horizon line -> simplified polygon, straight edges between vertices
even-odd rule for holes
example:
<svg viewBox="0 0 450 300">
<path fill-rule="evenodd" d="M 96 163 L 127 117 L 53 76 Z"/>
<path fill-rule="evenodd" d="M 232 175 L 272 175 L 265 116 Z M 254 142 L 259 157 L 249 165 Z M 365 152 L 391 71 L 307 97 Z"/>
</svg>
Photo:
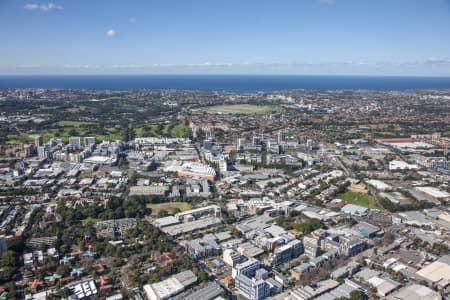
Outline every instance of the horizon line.
<svg viewBox="0 0 450 300">
<path fill-rule="evenodd" d="M 433 75 L 407 74 L 403 75 L 397 74 L 305 74 L 300 73 L 296 74 L 284 73 L 93 73 L 74 73 L 70 74 L 66 73 L 18 73 L 14 74 L 0 73 L 0 77 L 25 77 L 23 76 L 32 77 L 59 76 L 76 76 L 80 77 L 95 76 L 259 76 L 263 77 L 274 76 L 280 76 L 317 77 L 374 77 L 395 78 L 399 77 L 424 78 L 450 78 L 450 74 L 446 75 Z"/>
</svg>

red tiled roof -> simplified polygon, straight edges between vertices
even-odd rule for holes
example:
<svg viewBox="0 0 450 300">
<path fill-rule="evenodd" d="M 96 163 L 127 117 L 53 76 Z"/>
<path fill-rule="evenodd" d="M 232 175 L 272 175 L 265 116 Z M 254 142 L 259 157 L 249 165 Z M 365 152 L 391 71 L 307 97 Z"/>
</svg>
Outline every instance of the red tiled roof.
<svg viewBox="0 0 450 300">
<path fill-rule="evenodd" d="M 63 278 L 62 279 L 61 277 L 60 282 L 64 282 L 72 280 L 76 277 L 73 276 L 68 276 Z"/>
<path fill-rule="evenodd" d="M 114 286 L 110 284 L 109 285 L 105 285 L 100 287 L 100 290 L 110 289 Z"/>
</svg>

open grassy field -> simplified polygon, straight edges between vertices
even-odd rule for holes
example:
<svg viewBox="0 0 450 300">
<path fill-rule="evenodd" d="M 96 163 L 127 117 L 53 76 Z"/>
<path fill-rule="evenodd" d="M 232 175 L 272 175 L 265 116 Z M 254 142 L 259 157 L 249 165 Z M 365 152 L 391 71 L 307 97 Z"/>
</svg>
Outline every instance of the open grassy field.
<svg viewBox="0 0 450 300">
<path fill-rule="evenodd" d="M 117 126 L 113 127 L 103 127 L 95 122 L 91 122 L 70 120 L 65 120 L 56 122 L 47 128 L 43 129 L 39 133 L 29 133 L 13 134 L 7 135 L 6 143 L 10 144 L 33 143 L 36 136 L 41 135 L 45 142 L 53 138 L 60 138 L 63 142 L 67 143 L 70 136 L 78 136 L 82 137 L 87 136 L 95 136 L 97 141 L 110 140 L 108 141 L 123 140 L 125 133 L 123 129 Z M 177 121 L 172 123 L 163 125 L 149 124 L 135 127 L 134 129 L 137 137 L 146 137 L 150 136 L 159 137 L 189 137 L 189 127 L 184 121 Z"/>
<path fill-rule="evenodd" d="M 70 123 L 73 121 L 68 121 L 69 123 L 64 122 L 59 124 L 60 128 L 51 128 L 42 130 L 40 134 L 43 138 L 45 142 L 52 138 L 60 138 L 62 141 L 67 143 L 70 136 L 96 136 L 97 141 L 108 140 L 114 141 L 123 139 L 123 133 L 119 128 L 110 127 L 104 128 L 103 134 L 100 134 L 93 132 L 84 125 Z M 33 143 L 35 138 L 38 134 L 31 134 L 23 133 L 19 135 L 7 135 L 7 144 Z"/>
<path fill-rule="evenodd" d="M 82 105 L 78 105 L 80 106 L 77 106 L 66 109 L 67 112 L 76 113 L 81 112 L 87 110 L 87 107 Z"/>
<path fill-rule="evenodd" d="M 283 107 L 276 105 L 263 105 L 241 104 L 236 104 L 234 105 L 222 105 L 206 106 L 195 109 L 195 111 L 203 111 L 209 113 L 214 113 L 235 114 L 265 114 L 275 112 L 279 112 L 283 111 Z"/>
<path fill-rule="evenodd" d="M 41 110 L 54 110 L 61 109 L 61 107 L 55 105 L 55 106 L 44 105 L 40 105 L 39 108 Z"/>
<path fill-rule="evenodd" d="M 171 214 L 174 209 L 178 208 L 182 211 L 185 211 L 191 209 L 191 207 L 189 203 L 183 202 L 166 202 L 168 203 L 148 204 L 147 207 L 152 209 L 152 215 L 156 216 L 157 214 L 158 216 L 159 211 L 164 210 L 168 211 Z"/>
<path fill-rule="evenodd" d="M 93 125 L 95 124 L 94 122 L 76 121 L 58 121 L 57 124 L 58 126 L 71 127 L 81 128 L 89 125 Z"/>
<path fill-rule="evenodd" d="M 107 140 L 111 140 L 111 141 L 123 139 L 123 132 L 119 129 L 112 127 L 108 127 L 104 129 L 103 133 L 93 132 L 87 128 L 83 126 L 75 126 L 67 125 L 62 128 L 56 129 L 46 129 L 41 132 L 45 142 L 46 141 L 54 137 L 61 138 L 63 142 L 68 142 L 69 136 L 95 136 L 98 141 Z"/>
<path fill-rule="evenodd" d="M 97 222 L 101 221 L 101 219 L 91 218 L 93 217 L 89 217 L 83 220 L 82 221 L 83 226 L 89 226 L 95 224 Z"/>
<path fill-rule="evenodd" d="M 179 122 L 175 124 L 163 124 L 161 129 L 159 126 L 154 124 L 150 124 L 142 126 L 135 128 L 135 133 L 137 137 L 161 137 L 163 136 L 178 137 L 180 138 L 189 136 L 189 127 L 183 122 Z"/>
<path fill-rule="evenodd" d="M 187 137 L 189 134 L 189 127 L 183 122 L 179 122 L 176 126 L 172 128 L 171 132 L 172 136 L 181 138 L 183 137 Z"/>
<path fill-rule="evenodd" d="M 360 205 L 361 206 L 369 208 L 377 208 L 377 206 L 372 196 L 365 194 L 358 193 L 350 191 L 345 191 L 347 192 L 337 195 L 337 199 L 341 199 L 350 204 Z"/>
<path fill-rule="evenodd" d="M 10 134 L 12 135 L 7 135 L 7 139 L 6 143 L 9 144 L 13 145 L 15 144 L 30 143 L 34 143 L 35 138 L 39 136 L 38 134 L 30 134 L 22 133 L 18 135 Z"/>
</svg>

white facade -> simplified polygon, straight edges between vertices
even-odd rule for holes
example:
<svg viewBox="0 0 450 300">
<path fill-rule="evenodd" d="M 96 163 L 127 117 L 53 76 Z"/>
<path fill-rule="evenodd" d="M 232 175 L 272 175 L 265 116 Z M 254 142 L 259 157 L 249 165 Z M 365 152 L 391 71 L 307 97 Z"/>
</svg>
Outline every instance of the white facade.
<svg viewBox="0 0 450 300">
<path fill-rule="evenodd" d="M 239 138 L 237 141 L 237 149 L 238 151 L 245 147 L 246 143 L 246 139 L 244 138 Z"/>
<path fill-rule="evenodd" d="M 375 188 L 375 189 L 383 191 L 389 190 L 393 189 L 391 188 L 393 187 L 387 184 L 382 181 L 378 180 L 368 180 L 367 183 L 369 185 Z"/>
<path fill-rule="evenodd" d="M 403 161 L 398 160 L 394 160 L 389 162 L 389 170 L 411 170 L 418 169 L 418 166 L 415 164 L 409 164 Z"/>
<path fill-rule="evenodd" d="M 197 281 L 197 277 L 192 271 L 188 270 L 176 274 L 167 279 L 156 283 L 144 285 L 144 290 L 146 294 L 148 300 L 163 300 L 168 299 L 182 292 L 188 286 L 196 282 Z"/>
<path fill-rule="evenodd" d="M 433 187 L 417 187 L 416 189 L 417 191 L 432 197 L 432 198 L 440 200 L 449 200 L 450 198 L 450 194 L 437 188 Z"/>
<path fill-rule="evenodd" d="M 223 251 L 223 261 L 228 265 L 232 267 L 233 267 L 238 263 L 239 263 L 241 259 L 239 258 L 241 257 L 239 253 L 232 249 L 227 249 Z"/>
<path fill-rule="evenodd" d="M 185 287 L 175 278 L 171 277 L 167 279 L 157 283 L 144 285 L 144 290 L 149 300 L 162 300 L 167 299 L 183 291 Z"/>
</svg>

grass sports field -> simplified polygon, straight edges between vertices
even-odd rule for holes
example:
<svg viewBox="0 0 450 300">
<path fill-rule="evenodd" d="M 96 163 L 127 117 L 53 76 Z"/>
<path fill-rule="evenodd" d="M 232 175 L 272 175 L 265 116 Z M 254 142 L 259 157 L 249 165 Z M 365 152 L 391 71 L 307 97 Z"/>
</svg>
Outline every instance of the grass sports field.
<svg viewBox="0 0 450 300">
<path fill-rule="evenodd" d="M 263 105 L 241 104 L 237 104 L 235 105 L 222 105 L 206 106 L 195 109 L 195 111 L 203 111 L 209 113 L 214 113 L 235 114 L 265 114 L 275 112 L 279 112 L 283 111 L 283 107 L 276 105 Z"/>
<path fill-rule="evenodd" d="M 162 125 L 159 129 L 159 126 L 154 124 L 150 125 L 146 125 L 135 128 L 135 133 L 137 137 L 147 137 L 151 136 L 156 137 L 168 136 L 173 137 L 180 137 L 180 138 L 189 136 L 189 127 L 183 122 L 179 122 L 176 124 L 168 124 Z"/>
<path fill-rule="evenodd" d="M 165 210 L 169 212 L 170 215 L 174 209 L 178 208 L 182 211 L 185 211 L 191 209 L 191 207 L 188 203 L 184 202 L 166 202 L 168 203 L 148 204 L 147 207 L 152 209 L 152 215 L 157 216 L 160 210 Z"/>
<path fill-rule="evenodd" d="M 60 138 L 63 142 L 67 143 L 70 136 L 95 136 L 98 141 L 108 140 L 112 141 L 117 140 L 122 140 L 124 137 L 124 132 L 123 128 L 117 127 L 100 127 L 96 122 L 73 121 L 67 120 L 69 121 L 57 121 L 52 128 L 46 128 L 40 131 L 40 134 L 42 136 L 45 142 L 52 138 Z M 161 136 L 176 137 L 189 137 L 189 127 L 184 121 L 178 121 L 173 123 L 161 125 L 160 129 L 158 125 L 146 125 L 133 128 L 137 137 L 148 136 L 163 137 Z M 18 135 L 7 135 L 7 142 L 9 144 L 34 143 L 34 140 L 39 134 L 32 134 L 22 133 Z"/>
<path fill-rule="evenodd" d="M 377 206 L 372 196 L 358 193 L 349 191 L 346 192 L 338 195 L 337 196 L 338 199 L 341 199 L 350 204 L 360 205 L 361 206 L 369 208 L 377 208 Z"/>
</svg>

